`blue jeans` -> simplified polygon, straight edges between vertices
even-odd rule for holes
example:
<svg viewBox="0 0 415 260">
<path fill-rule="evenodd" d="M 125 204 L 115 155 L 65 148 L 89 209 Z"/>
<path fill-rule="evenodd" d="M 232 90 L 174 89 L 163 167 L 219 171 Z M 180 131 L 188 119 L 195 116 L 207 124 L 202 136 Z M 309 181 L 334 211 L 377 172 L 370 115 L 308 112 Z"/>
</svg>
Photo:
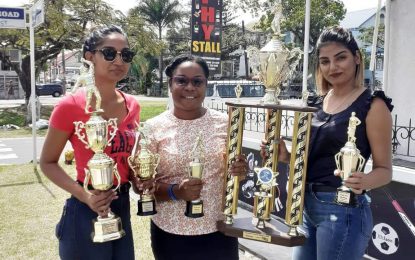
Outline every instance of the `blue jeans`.
<svg viewBox="0 0 415 260">
<path fill-rule="evenodd" d="M 303 226 L 300 227 L 305 233 L 307 238 L 305 244 L 294 248 L 293 253 L 293 259 L 310 260 L 314 259 L 323 260 L 336 260 L 345 259 L 352 260 L 356 259 L 361 260 L 368 245 L 373 227 L 372 213 L 370 207 L 370 198 L 366 195 L 360 195 L 356 196 L 358 203 L 356 208 L 341 206 L 333 203 L 335 196 L 335 192 L 306 192 L 303 216 Z"/>
<path fill-rule="evenodd" d="M 56 227 L 56 235 L 59 240 L 59 254 L 61 259 L 98 259 L 102 260 L 107 259 L 134 259 L 134 248 L 133 241 L 130 218 L 130 203 L 128 193 L 119 194 L 119 198 L 115 200 L 111 203 L 111 209 L 115 214 L 121 218 L 123 228 L 127 234 L 118 240 L 101 243 L 93 243 L 91 237 L 92 227 L 92 220 L 96 218 L 97 214 L 90 209 L 87 205 L 81 202 L 73 196 L 66 201 L 63 211 L 62 217 Z"/>
</svg>

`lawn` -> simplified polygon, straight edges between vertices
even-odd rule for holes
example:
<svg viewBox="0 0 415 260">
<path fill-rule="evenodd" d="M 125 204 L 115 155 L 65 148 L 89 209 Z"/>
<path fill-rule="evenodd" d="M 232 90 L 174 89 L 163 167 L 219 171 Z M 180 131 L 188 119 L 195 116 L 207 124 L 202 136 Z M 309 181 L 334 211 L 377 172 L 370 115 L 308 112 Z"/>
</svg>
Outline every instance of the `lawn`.
<svg viewBox="0 0 415 260">
<path fill-rule="evenodd" d="M 36 174 L 31 164 L 20 165 L 0 166 L 0 218 L 3 222 L 0 226 L 0 259 L 59 259 L 58 252 L 58 242 L 54 234 L 55 230 L 55 226 L 61 215 L 65 199 L 69 197 L 69 194 L 59 188 L 48 180 L 41 172 Z M 131 211 L 132 217 L 131 219 L 134 237 L 136 259 L 153 259 L 149 238 L 149 217 L 138 217 L 136 214 L 136 202 L 132 201 Z M 74 176 L 74 166 L 70 166 L 64 165 L 65 170 Z"/>
<path fill-rule="evenodd" d="M 16 125 L 21 128 L 17 130 L 4 130 L 0 128 L 0 138 L 27 137 L 32 135 L 32 129 L 24 125 L 26 112 L 24 105 L 17 107 L 0 109 L 0 126 L 11 124 Z M 140 101 L 141 111 L 140 115 L 141 121 L 145 121 L 161 113 L 166 110 L 167 101 Z M 48 120 L 53 109 L 53 106 L 48 106 L 46 105 L 41 107 L 41 118 Z M 46 134 L 47 130 L 44 129 L 36 131 L 38 136 L 43 136 Z"/>
</svg>

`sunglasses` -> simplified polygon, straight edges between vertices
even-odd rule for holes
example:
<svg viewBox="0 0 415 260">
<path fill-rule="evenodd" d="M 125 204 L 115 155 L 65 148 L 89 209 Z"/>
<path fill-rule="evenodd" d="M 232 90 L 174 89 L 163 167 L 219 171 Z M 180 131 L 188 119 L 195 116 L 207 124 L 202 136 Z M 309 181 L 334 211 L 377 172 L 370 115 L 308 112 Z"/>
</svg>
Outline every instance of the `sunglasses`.
<svg viewBox="0 0 415 260">
<path fill-rule="evenodd" d="M 128 48 L 125 48 L 120 51 L 118 51 L 113 47 L 105 47 L 101 49 L 97 49 L 92 52 L 94 52 L 98 51 L 102 53 L 105 60 L 108 61 L 113 62 L 116 58 L 117 54 L 119 54 L 120 55 L 123 62 L 126 63 L 131 63 L 135 54 L 136 53 Z"/>
<path fill-rule="evenodd" d="M 174 76 L 172 79 L 173 83 L 177 85 L 177 86 L 184 87 L 188 85 L 190 83 L 195 87 L 201 87 L 206 83 L 206 79 L 202 77 L 198 77 L 190 78 L 183 76 Z"/>
</svg>

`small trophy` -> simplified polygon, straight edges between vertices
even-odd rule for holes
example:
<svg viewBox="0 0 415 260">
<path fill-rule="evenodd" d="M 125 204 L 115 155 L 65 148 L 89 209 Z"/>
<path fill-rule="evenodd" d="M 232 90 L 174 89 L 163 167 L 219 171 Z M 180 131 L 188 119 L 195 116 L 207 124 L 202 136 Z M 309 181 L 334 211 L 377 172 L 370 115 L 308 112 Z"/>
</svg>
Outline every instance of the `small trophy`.
<svg viewBox="0 0 415 260">
<path fill-rule="evenodd" d="M 235 92 L 236 98 L 237 96 L 237 101 L 235 101 L 239 103 L 241 102 L 240 98 L 243 90 L 242 86 L 239 84 L 238 83 L 234 90 Z"/>
<path fill-rule="evenodd" d="M 84 190 L 92 195 L 88 188 L 89 181 L 95 190 L 107 191 L 114 186 L 114 174 L 117 179 L 118 186 L 113 190 L 117 190 L 120 185 L 121 179 L 116 167 L 112 158 L 105 154 L 104 150 L 106 146 L 110 146 L 112 141 L 116 134 L 117 128 L 116 118 L 112 118 L 107 121 L 100 116 L 103 111 L 100 107 L 100 102 L 95 103 L 95 110 L 92 111 L 88 110 L 91 103 L 92 94 L 95 94 L 96 100 L 99 93 L 94 85 L 95 91 L 89 93 L 87 90 L 87 100 L 85 110 L 86 113 L 91 115 L 87 122 L 78 121 L 74 122 L 75 126 L 75 133 L 81 142 L 85 144 L 87 149 L 91 149 L 94 153 L 93 157 L 89 160 L 85 169 Z M 93 242 L 106 242 L 120 238 L 126 234 L 122 227 L 121 219 L 110 211 L 107 216 L 98 216 L 93 222 L 93 231 L 91 235 Z M 94 71 L 93 65 L 91 62 L 89 71 Z M 86 132 L 81 132 L 83 128 Z M 110 126 L 113 130 L 110 131 Z M 93 77 L 93 74 L 89 76 Z"/>
<path fill-rule="evenodd" d="M 196 140 L 195 145 L 191 152 L 191 156 L 192 160 L 189 164 L 188 170 L 190 177 L 197 178 L 201 179 L 204 166 L 204 151 L 202 139 L 200 133 Z M 192 218 L 198 218 L 204 216 L 203 209 L 203 201 L 200 199 L 196 199 L 198 200 L 186 201 L 186 207 L 185 216 Z"/>
<path fill-rule="evenodd" d="M 276 185 L 276 179 L 277 173 L 274 173 L 269 167 L 265 167 L 258 169 L 254 169 L 257 174 L 257 185 L 259 185 L 259 192 L 254 192 L 254 208 L 253 210 L 255 218 L 253 222 L 256 223 L 256 228 L 265 228 L 265 221 L 271 220 L 270 216 L 272 208 L 271 208 L 273 196 L 271 193 L 272 188 Z"/>
<path fill-rule="evenodd" d="M 146 129 L 144 123 L 140 123 L 139 131 L 136 135 L 136 142 L 132 152 L 132 155 L 128 157 L 128 163 L 130 167 L 134 173 L 134 175 L 144 181 L 150 179 L 154 177 L 156 173 L 156 169 L 158 165 L 160 160 L 160 156 L 149 151 L 147 147 L 148 143 L 146 136 Z M 138 207 L 137 215 L 144 216 L 153 215 L 157 213 L 155 205 L 155 197 L 151 194 L 146 194 L 149 192 L 147 190 L 142 193 L 137 203 Z M 139 138 L 140 151 L 136 155 L 137 143 Z"/>
<path fill-rule="evenodd" d="M 340 172 L 340 176 L 342 179 L 342 185 L 337 190 L 335 202 L 341 205 L 346 206 L 352 207 L 356 205 L 355 193 L 349 188 L 344 185 L 344 181 L 348 179 L 353 172 L 358 171 L 362 171 L 365 163 L 365 159 L 360 153 L 356 146 L 356 138 L 355 136 L 356 126 L 360 125 L 361 121 L 355 116 L 355 112 L 352 112 L 351 116 L 349 120 L 349 124 L 347 133 L 348 135 L 348 140 L 343 148 L 341 148 L 340 152 L 335 155 L 335 159 L 337 168 Z"/>
</svg>

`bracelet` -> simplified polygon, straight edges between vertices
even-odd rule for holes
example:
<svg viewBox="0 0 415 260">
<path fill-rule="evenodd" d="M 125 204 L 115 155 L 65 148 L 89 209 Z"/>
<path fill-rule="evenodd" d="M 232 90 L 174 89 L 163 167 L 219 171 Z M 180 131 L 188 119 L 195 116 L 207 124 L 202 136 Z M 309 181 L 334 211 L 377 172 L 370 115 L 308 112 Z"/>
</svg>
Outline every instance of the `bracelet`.
<svg viewBox="0 0 415 260">
<path fill-rule="evenodd" d="M 177 201 L 177 197 L 175 195 L 173 191 L 174 186 L 178 185 L 176 184 L 170 184 L 169 188 L 168 189 L 168 195 L 171 200 L 176 201 Z"/>
</svg>

